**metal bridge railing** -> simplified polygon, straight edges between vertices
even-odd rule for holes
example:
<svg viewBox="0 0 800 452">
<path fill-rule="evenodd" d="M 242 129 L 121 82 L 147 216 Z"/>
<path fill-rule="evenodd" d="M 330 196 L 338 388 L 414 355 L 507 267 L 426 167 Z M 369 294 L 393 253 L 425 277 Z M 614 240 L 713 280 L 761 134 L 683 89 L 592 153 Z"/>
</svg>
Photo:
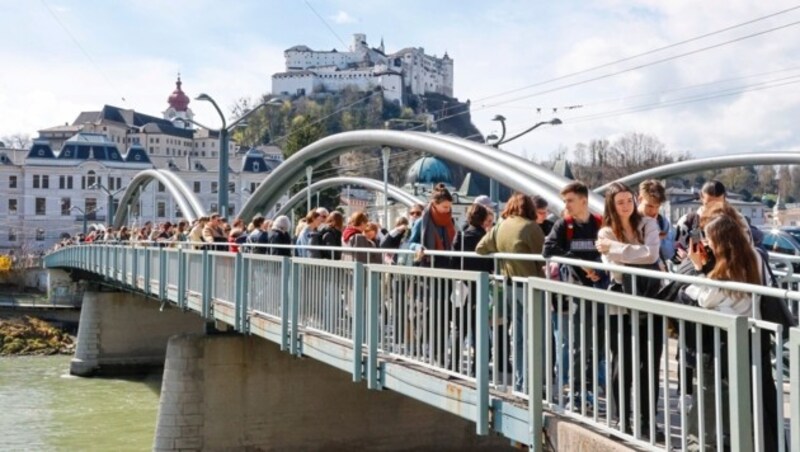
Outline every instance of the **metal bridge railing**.
<svg viewBox="0 0 800 452">
<path fill-rule="evenodd" d="M 84 268 L 125 286 L 132 286 L 197 312 L 210 320 L 221 320 L 246 333 L 256 318 L 273 323 L 271 338 L 296 355 L 302 354 L 308 336 L 328 337 L 350 345 L 349 357 L 337 356 L 335 362 L 346 360 L 356 382 L 365 377 L 370 388 L 382 387 L 381 362 L 403 362 L 474 386 L 477 395 L 474 419 L 479 434 L 489 431 L 489 399 L 528 407 L 530 432 L 540 432 L 545 409 L 587 424 L 647 449 L 687 449 L 690 438 L 689 424 L 695 422 L 698 446 L 723 445 L 734 450 L 793 450 L 789 444 L 800 445 L 800 330 L 792 329 L 791 340 L 785 343 L 781 326 L 755 318 L 732 316 L 709 310 L 537 278 L 506 279 L 485 273 L 392 265 L 383 265 L 179 248 L 80 245 L 59 250 L 45 257 L 45 265 Z M 746 293 L 757 307 L 761 296 L 772 296 L 797 302 L 800 296 L 790 285 L 769 288 L 569 259 L 497 254 L 489 259 L 529 259 L 545 264 L 578 265 L 667 281 L 716 287 Z M 538 433 L 515 434 L 514 439 L 539 449 Z M 470 253 L 433 253 L 429 255 L 478 257 Z M 783 375 L 789 368 L 792 377 L 786 394 Z M 767 391 L 771 379 L 777 379 L 777 391 Z M 793 443 L 785 437 L 790 425 Z M 782 283 L 793 283 L 789 274 Z"/>
</svg>

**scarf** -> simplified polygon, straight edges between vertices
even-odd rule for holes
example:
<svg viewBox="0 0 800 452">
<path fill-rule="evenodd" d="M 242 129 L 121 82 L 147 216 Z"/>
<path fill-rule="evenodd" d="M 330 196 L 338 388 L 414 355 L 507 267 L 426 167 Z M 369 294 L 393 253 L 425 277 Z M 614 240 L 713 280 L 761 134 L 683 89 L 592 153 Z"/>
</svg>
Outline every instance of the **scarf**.
<svg viewBox="0 0 800 452">
<path fill-rule="evenodd" d="M 422 217 L 422 245 L 427 249 L 442 251 L 451 249 L 456 232 L 452 216 L 450 212 L 444 213 L 438 212 L 431 203 L 425 210 Z"/>
<path fill-rule="evenodd" d="M 344 244 L 347 244 L 351 238 L 352 237 L 357 234 L 361 234 L 362 232 L 358 229 L 352 226 L 348 225 L 344 230 L 342 236 L 342 240 Z"/>
</svg>

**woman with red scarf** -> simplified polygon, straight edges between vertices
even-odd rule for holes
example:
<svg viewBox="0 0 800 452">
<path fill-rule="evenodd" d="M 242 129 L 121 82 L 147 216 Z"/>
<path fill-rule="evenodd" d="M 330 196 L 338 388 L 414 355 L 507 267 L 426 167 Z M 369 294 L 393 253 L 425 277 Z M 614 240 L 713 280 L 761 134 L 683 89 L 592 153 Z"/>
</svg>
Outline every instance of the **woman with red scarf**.
<svg viewBox="0 0 800 452">
<path fill-rule="evenodd" d="M 447 313 L 451 311 L 450 306 L 450 286 L 444 280 L 437 284 L 425 284 L 423 278 L 414 289 L 409 316 L 412 322 L 413 334 L 422 341 L 414 340 L 414 345 L 423 341 L 422 349 L 416 352 L 428 356 L 431 363 L 442 365 L 447 361 L 447 349 L 436 344 L 446 344 L 449 325 Z M 430 203 L 426 206 L 420 219 L 414 223 L 409 240 L 409 248 L 417 252 L 414 265 L 426 267 L 450 268 L 450 257 L 426 256 L 424 250 L 451 251 L 456 234 L 456 230 L 452 214 L 452 196 L 445 186 L 440 183 L 433 188 L 430 198 Z M 434 331 L 431 331 L 431 319 L 439 319 Z"/>
<path fill-rule="evenodd" d="M 445 268 L 449 267 L 450 260 L 446 257 L 424 256 L 424 250 L 450 251 L 456 235 L 456 230 L 452 214 L 452 207 L 453 197 L 443 183 L 435 185 L 431 193 L 431 201 L 425 208 L 419 221 L 414 222 L 409 241 L 410 249 L 417 251 L 417 257 L 414 265 L 421 266 Z"/>
</svg>

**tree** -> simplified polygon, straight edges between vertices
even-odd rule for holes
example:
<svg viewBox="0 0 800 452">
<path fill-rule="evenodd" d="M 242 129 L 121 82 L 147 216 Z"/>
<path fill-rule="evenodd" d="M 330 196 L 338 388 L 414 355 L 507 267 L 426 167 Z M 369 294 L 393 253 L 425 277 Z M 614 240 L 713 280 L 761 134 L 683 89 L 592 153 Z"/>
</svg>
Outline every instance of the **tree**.
<svg viewBox="0 0 800 452">
<path fill-rule="evenodd" d="M 759 167 L 757 171 L 758 177 L 758 182 L 761 193 L 775 193 L 777 188 L 776 181 L 777 177 L 775 169 L 773 165 L 765 165 Z"/>
<path fill-rule="evenodd" d="M 777 185 L 778 187 L 778 192 L 785 201 L 788 196 L 791 196 L 794 188 L 796 184 L 793 184 L 791 171 L 789 165 L 781 165 L 779 168 Z"/>
<path fill-rule="evenodd" d="M 29 149 L 33 142 L 29 134 L 19 133 L 3 136 L 0 140 L 3 144 L 6 147 L 14 149 Z"/>
</svg>

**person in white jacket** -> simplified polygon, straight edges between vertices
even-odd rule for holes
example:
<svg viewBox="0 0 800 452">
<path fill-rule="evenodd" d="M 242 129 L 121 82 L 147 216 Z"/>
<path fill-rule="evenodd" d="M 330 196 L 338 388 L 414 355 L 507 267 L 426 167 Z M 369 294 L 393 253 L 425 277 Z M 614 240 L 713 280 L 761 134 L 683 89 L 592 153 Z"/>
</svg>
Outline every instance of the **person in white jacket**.
<svg viewBox="0 0 800 452">
<path fill-rule="evenodd" d="M 610 348 L 612 360 L 612 390 L 621 424 L 627 432 L 633 432 L 633 421 L 639 421 L 643 436 L 650 436 L 650 394 L 654 395 L 657 404 L 659 394 L 658 385 L 659 365 L 663 348 L 662 321 L 660 317 L 653 319 L 653 327 L 650 331 L 647 318 L 639 322 L 638 363 L 633 352 L 633 326 L 631 314 L 622 309 L 609 306 L 610 324 Z M 657 270 L 660 253 L 659 228 L 655 219 L 643 216 L 636 207 L 636 194 L 624 184 L 614 182 L 606 193 L 603 226 L 598 233 L 597 248 L 604 262 Z M 612 272 L 612 286 L 619 288 L 619 292 L 632 293 L 635 285 L 636 295 L 654 297 L 660 287 L 660 279 L 635 277 L 636 285 L 630 283 L 634 278 L 624 276 L 618 272 Z M 639 369 L 640 411 L 636 420 L 632 409 L 634 402 L 633 369 Z M 652 352 L 655 369 L 651 374 L 648 364 Z M 656 441 L 661 440 L 662 433 L 656 432 Z M 620 394 L 620 377 L 625 391 Z"/>
</svg>

